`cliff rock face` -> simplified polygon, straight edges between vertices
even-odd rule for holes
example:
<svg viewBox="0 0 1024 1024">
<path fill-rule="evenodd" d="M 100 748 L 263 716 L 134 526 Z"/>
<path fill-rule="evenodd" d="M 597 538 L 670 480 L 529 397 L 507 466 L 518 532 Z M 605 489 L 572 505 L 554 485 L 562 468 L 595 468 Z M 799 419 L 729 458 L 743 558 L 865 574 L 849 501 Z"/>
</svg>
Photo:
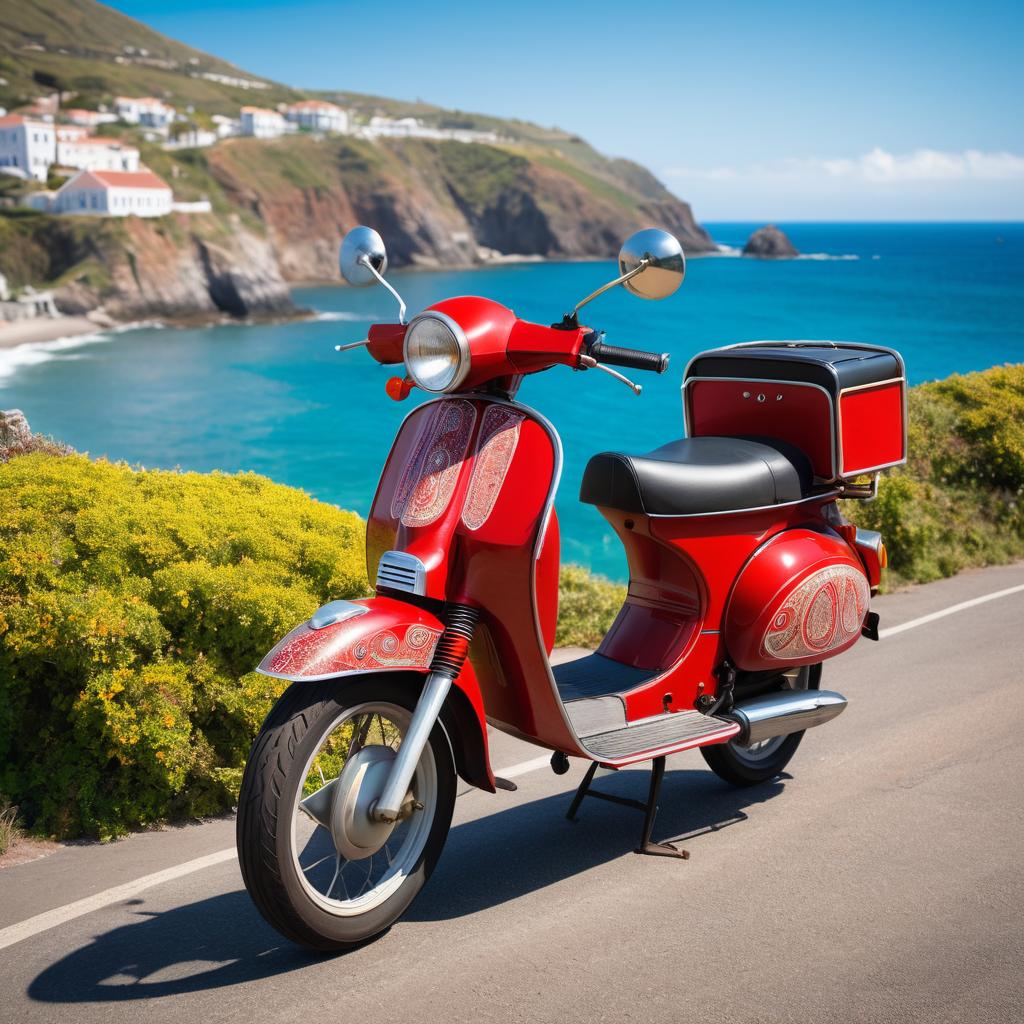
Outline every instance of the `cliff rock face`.
<svg viewBox="0 0 1024 1024">
<path fill-rule="evenodd" d="M 633 179 L 611 173 L 586 175 L 567 162 L 485 145 L 417 140 L 374 144 L 351 139 L 320 140 L 298 137 L 271 143 L 236 140 L 209 151 L 209 170 L 232 202 L 264 222 L 286 280 L 337 279 L 336 252 L 346 230 L 361 222 L 375 227 L 385 239 L 392 265 L 447 266 L 470 265 L 483 261 L 488 250 L 502 254 L 566 258 L 612 257 L 626 236 L 637 228 L 658 224 L 676 233 L 690 253 L 714 249 L 710 236 L 695 222 L 689 206 L 670 194 L 646 172 L 629 164 Z M 258 151 L 260 174 L 250 171 Z"/>
<path fill-rule="evenodd" d="M 769 224 L 757 230 L 751 235 L 743 249 L 743 255 L 761 258 L 792 258 L 800 254 L 783 232 L 774 225 Z"/>
<path fill-rule="evenodd" d="M 80 314 L 99 307 L 117 319 L 129 320 L 152 316 L 212 316 L 220 313 L 241 316 L 292 312 L 294 307 L 269 242 L 241 226 L 236 216 L 226 224 L 207 216 L 173 215 L 158 221 L 132 218 L 108 224 L 94 234 L 85 259 L 72 265 L 63 275 L 54 295 L 61 311 Z"/>
<path fill-rule="evenodd" d="M 0 268 L 16 286 L 44 283 L 53 288 L 59 309 L 72 314 L 100 308 L 116 319 L 229 315 L 239 317 L 293 312 L 288 282 L 338 279 L 337 252 L 342 236 L 359 222 L 374 226 L 385 239 L 392 266 L 473 266 L 499 255 L 562 258 L 613 258 L 625 237 L 640 227 L 661 226 L 677 234 L 689 253 L 715 248 L 688 208 L 638 165 L 604 159 L 580 142 L 573 161 L 552 147 L 502 146 L 416 139 L 379 141 L 299 135 L 273 140 L 237 139 L 179 156 L 150 149 L 147 154 L 181 198 L 210 198 L 212 214 L 175 214 L 157 219 L 30 216 L 0 219 Z"/>
</svg>

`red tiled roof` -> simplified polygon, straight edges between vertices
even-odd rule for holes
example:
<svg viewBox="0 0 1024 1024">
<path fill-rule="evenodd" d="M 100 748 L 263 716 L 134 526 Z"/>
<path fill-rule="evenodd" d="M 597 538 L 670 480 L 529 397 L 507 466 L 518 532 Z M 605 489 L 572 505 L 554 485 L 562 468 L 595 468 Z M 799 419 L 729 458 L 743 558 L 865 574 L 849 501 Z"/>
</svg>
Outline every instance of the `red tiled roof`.
<svg viewBox="0 0 1024 1024">
<path fill-rule="evenodd" d="M 305 109 L 314 110 L 325 110 L 341 112 L 341 108 L 334 104 L 326 101 L 313 100 L 297 101 L 288 108 L 291 110 L 301 110 Z"/>
<path fill-rule="evenodd" d="M 94 183 L 111 187 L 160 189 L 169 190 L 169 186 L 149 169 L 141 169 L 135 172 L 95 170 L 91 171 L 83 171 L 68 182 L 69 186 L 73 181 L 83 185 L 90 179 Z"/>
</svg>

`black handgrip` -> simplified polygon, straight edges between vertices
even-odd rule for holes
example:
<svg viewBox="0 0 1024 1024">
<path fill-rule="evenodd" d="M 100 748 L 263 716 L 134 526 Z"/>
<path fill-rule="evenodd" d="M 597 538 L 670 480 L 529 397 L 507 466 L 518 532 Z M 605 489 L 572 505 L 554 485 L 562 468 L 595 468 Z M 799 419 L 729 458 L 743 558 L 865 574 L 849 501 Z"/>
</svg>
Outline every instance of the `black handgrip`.
<svg viewBox="0 0 1024 1024">
<path fill-rule="evenodd" d="M 610 345 L 600 341 L 595 341 L 589 348 L 589 354 L 599 362 L 607 364 L 659 373 L 664 373 L 668 366 L 670 356 L 666 353 L 661 354 L 641 350 Z"/>
</svg>

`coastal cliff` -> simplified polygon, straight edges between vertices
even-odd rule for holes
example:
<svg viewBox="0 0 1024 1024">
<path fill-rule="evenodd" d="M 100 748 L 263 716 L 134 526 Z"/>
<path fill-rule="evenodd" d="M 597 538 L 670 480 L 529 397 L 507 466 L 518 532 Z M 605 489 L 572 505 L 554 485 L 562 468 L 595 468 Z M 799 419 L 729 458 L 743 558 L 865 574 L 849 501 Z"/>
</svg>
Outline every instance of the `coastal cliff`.
<svg viewBox="0 0 1024 1024">
<path fill-rule="evenodd" d="M 232 204 L 247 211 L 264 225 L 286 280 L 336 280 L 337 249 L 344 232 L 357 223 L 371 224 L 384 236 L 392 266 L 464 266 L 482 263 L 496 256 L 529 256 L 551 258 L 613 257 L 627 233 L 655 223 L 677 233 L 689 252 L 708 251 L 715 245 L 694 219 L 690 208 L 641 169 L 629 164 L 642 189 L 617 172 L 608 160 L 606 176 L 585 175 L 566 160 L 511 148 L 446 141 L 408 140 L 373 143 L 361 140 L 299 137 L 266 142 L 236 139 L 207 152 L 208 170 Z"/>
<path fill-rule="evenodd" d="M 58 308 L 66 314 L 82 314 L 99 309 L 115 319 L 127 321 L 147 317 L 210 317 L 222 314 L 240 317 L 291 313 L 295 308 L 268 239 L 242 225 L 240 218 L 174 214 L 160 219 L 61 218 L 43 215 L 27 215 L 14 219 L 0 218 L 0 269 L 14 286 L 42 282 L 52 287 Z"/>
<path fill-rule="evenodd" d="M 115 318 L 273 315 L 293 312 L 288 283 L 337 279 L 337 250 L 344 233 L 359 222 L 375 226 L 385 238 L 392 266 L 472 266 L 507 257 L 611 258 L 629 232 L 654 224 L 676 233 L 689 253 L 713 250 L 714 244 L 687 206 L 638 165 L 598 158 L 597 170 L 585 170 L 556 151 L 433 140 L 367 140 L 294 136 L 276 140 L 232 139 L 208 149 L 173 153 L 144 145 L 145 161 L 173 186 L 178 199 L 209 199 L 213 206 L 210 214 L 175 214 L 157 219 L 57 217 L 23 211 L 0 216 L 0 270 L 15 287 L 27 284 L 52 286 L 60 310 L 78 314 L 98 308 Z"/>
</svg>

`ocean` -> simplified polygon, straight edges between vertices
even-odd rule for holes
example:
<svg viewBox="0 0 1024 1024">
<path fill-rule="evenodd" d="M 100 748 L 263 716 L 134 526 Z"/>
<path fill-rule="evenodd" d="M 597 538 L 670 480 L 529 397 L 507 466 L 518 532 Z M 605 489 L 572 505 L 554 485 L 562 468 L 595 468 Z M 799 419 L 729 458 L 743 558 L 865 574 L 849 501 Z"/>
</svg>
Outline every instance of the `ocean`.
<svg viewBox="0 0 1024 1024">
<path fill-rule="evenodd" d="M 738 249 L 757 224 L 707 224 L 723 252 L 690 261 L 682 289 L 663 302 L 644 302 L 618 289 L 588 306 L 585 321 L 606 331 L 610 343 L 671 352 L 673 362 L 665 375 L 632 374 L 645 388 L 640 398 L 604 374 L 558 368 L 525 380 L 519 398 L 545 414 L 561 433 L 566 459 L 557 506 L 562 528 L 562 558 L 617 579 L 625 579 L 626 565 L 617 541 L 596 510 L 577 501 L 580 478 L 589 455 L 607 449 L 642 452 L 683 435 L 679 385 L 688 358 L 706 347 L 757 339 L 834 339 L 886 344 L 903 352 L 912 384 L 1024 358 L 1024 224 L 781 224 L 804 257 L 790 261 L 767 262 L 738 258 Z M 145 327 L 0 352 L 0 408 L 22 408 L 32 426 L 91 454 L 141 465 L 199 470 L 253 470 L 365 515 L 394 432 L 421 393 L 400 404 L 387 399 L 383 386 L 395 369 L 377 366 L 364 352 L 334 353 L 334 344 L 363 338 L 371 320 L 394 320 L 395 306 L 383 289 L 297 288 L 296 303 L 318 312 L 315 320 L 274 325 L 228 325 L 198 329 Z M 550 323 L 614 273 L 612 262 L 510 264 L 476 271 L 402 272 L 390 276 L 413 312 L 451 294 L 482 294 L 507 304 L 526 319 Z"/>
</svg>

